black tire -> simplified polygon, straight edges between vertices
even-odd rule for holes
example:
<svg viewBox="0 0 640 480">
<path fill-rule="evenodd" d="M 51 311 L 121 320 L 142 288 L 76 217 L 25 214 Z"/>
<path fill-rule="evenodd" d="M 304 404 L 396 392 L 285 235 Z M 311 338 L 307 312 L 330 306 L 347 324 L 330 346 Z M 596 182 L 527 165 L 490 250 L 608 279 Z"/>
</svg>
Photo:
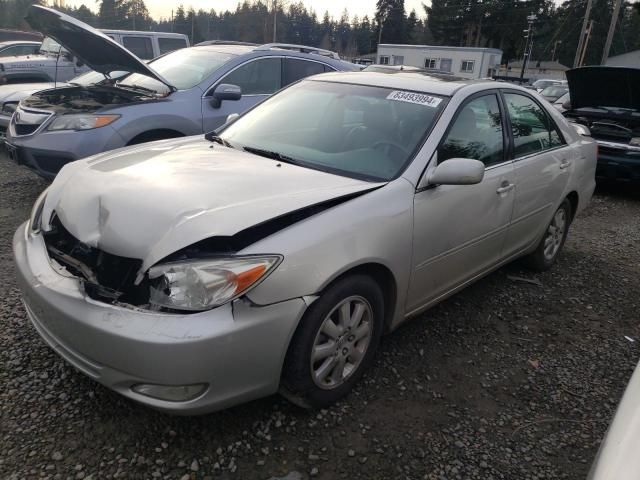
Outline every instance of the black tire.
<svg viewBox="0 0 640 480">
<path fill-rule="evenodd" d="M 336 402 L 348 393 L 371 365 L 380 342 L 384 321 L 384 297 L 380 287 L 371 277 L 357 274 L 343 278 L 331 286 L 312 304 L 304 315 L 290 343 L 284 363 L 281 385 L 281 393 L 292 402 L 305 408 L 321 408 Z M 353 370 L 335 386 L 325 385 L 323 389 L 317 384 L 312 372 L 311 357 L 316 338 L 323 338 L 319 332 L 329 314 L 340 316 L 336 308 L 348 299 L 352 299 L 349 307 L 353 313 L 358 304 L 365 309 L 360 326 L 370 323 L 371 332 L 368 338 L 368 343 L 364 349 L 359 360 L 351 360 L 358 363 L 353 366 Z M 355 336 L 344 330 L 335 342 L 336 352 L 327 357 L 326 362 L 344 355 L 344 361 L 349 362 L 352 358 L 351 354 L 347 355 L 344 350 L 355 351 L 354 343 L 345 344 L 347 348 L 343 348 L 340 341 L 346 341 Z M 370 311 L 365 310 L 368 302 Z M 327 342 L 333 341 L 327 336 Z"/>
<path fill-rule="evenodd" d="M 545 271 L 551 268 L 556 261 L 565 243 L 572 217 L 572 208 L 568 199 L 565 199 L 555 212 L 551 221 L 547 227 L 543 236 L 535 251 L 524 258 L 524 262 L 527 267 L 536 271 Z M 565 226 L 561 234 L 551 232 L 551 228 L 559 214 L 563 215 L 565 220 Z M 558 247 L 552 255 L 546 254 L 545 251 L 547 244 L 555 234 Z"/>
</svg>

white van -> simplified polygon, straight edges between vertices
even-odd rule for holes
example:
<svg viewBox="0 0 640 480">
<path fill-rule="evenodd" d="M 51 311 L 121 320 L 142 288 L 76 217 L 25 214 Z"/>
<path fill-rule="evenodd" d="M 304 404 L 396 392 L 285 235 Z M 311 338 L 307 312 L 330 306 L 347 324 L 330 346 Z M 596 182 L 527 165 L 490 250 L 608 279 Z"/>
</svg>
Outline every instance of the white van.
<svg viewBox="0 0 640 480">
<path fill-rule="evenodd" d="M 141 59 L 145 60 L 149 60 L 161 55 L 181 48 L 185 48 L 190 46 L 188 37 L 184 34 L 160 32 L 137 31 L 100 29 L 100 31 L 122 45 Z"/>
</svg>

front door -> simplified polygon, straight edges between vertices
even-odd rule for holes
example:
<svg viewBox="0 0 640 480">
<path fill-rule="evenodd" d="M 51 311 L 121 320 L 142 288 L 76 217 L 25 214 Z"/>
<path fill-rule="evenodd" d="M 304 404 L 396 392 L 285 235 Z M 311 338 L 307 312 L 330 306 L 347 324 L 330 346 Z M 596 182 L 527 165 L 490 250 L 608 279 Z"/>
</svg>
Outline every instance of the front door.
<svg viewBox="0 0 640 480">
<path fill-rule="evenodd" d="M 233 113 L 242 113 L 262 101 L 281 88 L 282 78 L 281 58 L 272 57 L 253 60 L 241 65 L 233 70 L 212 86 L 202 100 L 203 132 L 209 132 L 219 127 L 225 123 L 228 116 Z M 214 106 L 211 101 L 211 97 L 214 87 L 222 83 L 237 85 L 242 89 L 242 98 L 237 101 L 223 101 L 220 106 Z"/>
<path fill-rule="evenodd" d="M 437 162 L 441 163 L 451 158 L 470 158 L 481 160 L 486 166 L 484 178 L 478 185 L 439 185 L 416 193 L 414 203 L 413 271 L 409 290 L 407 310 L 411 312 L 427 304 L 485 271 L 500 261 L 514 203 L 514 178 L 513 163 L 506 157 L 503 118 L 497 93 L 484 93 L 474 97 L 460 108 L 449 130 L 437 151 Z"/>
</svg>

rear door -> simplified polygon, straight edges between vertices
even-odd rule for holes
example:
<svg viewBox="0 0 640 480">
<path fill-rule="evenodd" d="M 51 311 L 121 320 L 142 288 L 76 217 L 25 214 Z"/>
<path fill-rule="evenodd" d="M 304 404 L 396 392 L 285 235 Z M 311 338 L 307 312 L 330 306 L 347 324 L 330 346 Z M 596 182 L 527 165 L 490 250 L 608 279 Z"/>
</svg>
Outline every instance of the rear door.
<svg viewBox="0 0 640 480">
<path fill-rule="evenodd" d="M 413 272 L 409 290 L 407 310 L 413 311 L 429 303 L 487 270 L 500 261 L 503 255 L 503 247 L 512 213 L 514 201 L 514 178 L 513 165 L 507 154 L 503 112 L 497 90 L 474 95 L 459 108 L 449 130 L 445 135 L 437 151 L 437 162 L 441 163 L 456 157 L 477 159 L 485 164 L 484 180 L 476 185 L 445 185 L 431 186 L 416 193 L 414 201 L 414 231 Z"/>
<path fill-rule="evenodd" d="M 213 85 L 204 95 L 202 101 L 203 128 L 204 132 L 212 131 L 225 123 L 228 116 L 233 113 L 241 113 L 267 98 L 281 88 L 282 82 L 282 57 L 264 57 L 263 58 L 253 59 L 233 69 Z M 211 100 L 212 93 L 216 86 L 223 83 L 237 85 L 242 89 L 242 98 L 237 101 L 223 101 L 219 107 L 212 105 Z"/>
<path fill-rule="evenodd" d="M 551 218 L 564 193 L 568 183 L 575 153 L 567 143 L 554 121 L 538 101 L 523 91 L 505 90 L 502 93 L 506 107 L 508 124 L 512 134 L 511 154 L 514 161 L 516 191 L 513 217 L 504 252 L 508 255 L 521 251 L 539 239 Z"/>
</svg>

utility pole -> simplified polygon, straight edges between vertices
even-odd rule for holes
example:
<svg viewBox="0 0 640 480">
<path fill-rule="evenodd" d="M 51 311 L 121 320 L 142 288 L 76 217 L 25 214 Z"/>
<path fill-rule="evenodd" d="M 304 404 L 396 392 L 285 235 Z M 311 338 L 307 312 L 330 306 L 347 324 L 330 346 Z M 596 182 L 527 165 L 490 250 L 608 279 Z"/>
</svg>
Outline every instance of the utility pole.
<svg viewBox="0 0 640 480">
<path fill-rule="evenodd" d="M 605 65 L 606 61 L 608 58 L 616 26 L 619 15 L 621 4 L 621 0 L 616 0 L 608 33 L 605 45 L 601 62 L 601 65 Z"/>
<path fill-rule="evenodd" d="M 586 54 L 587 47 L 590 39 L 593 28 L 594 20 L 590 20 L 587 30 L 586 34 L 586 38 L 584 43 L 582 53 L 581 51 L 578 67 L 582 66 L 584 62 L 584 58 Z"/>
<path fill-rule="evenodd" d="M 561 40 L 557 40 L 554 42 L 554 46 L 552 52 L 551 59 L 552 63 L 555 59 L 557 47 L 557 45 L 562 43 L 562 41 Z"/>
<path fill-rule="evenodd" d="M 273 0 L 273 43 L 277 43 L 277 0 Z"/>
<path fill-rule="evenodd" d="M 522 66 L 520 76 L 520 84 L 522 84 L 526 67 L 532 51 L 533 41 L 533 24 L 537 19 L 537 15 L 532 14 L 528 16 L 527 15 L 528 29 L 524 31 L 527 33 L 525 46 Z"/>
<path fill-rule="evenodd" d="M 174 30 L 174 17 L 173 10 L 171 10 L 171 32 L 175 31 Z"/>
<path fill-rule="evenodd" d="M 581 54 L 583 50 L 584 42 L 591 9 L 592 5 L 592 0 L 587 0 L 587 4 L 584 17 L 578 44 L 576 52 L 574 59 L 573 66 L 575 68 L 579 66 Z"/>
<path fill-rule="evenodd" d="M 195 24 L 195 12 L 193 9 L 191 12 L 192 19 L 191 32 L 191 43 L 194 44 L 195 42 L 194 36 Z"/>
</svg>

